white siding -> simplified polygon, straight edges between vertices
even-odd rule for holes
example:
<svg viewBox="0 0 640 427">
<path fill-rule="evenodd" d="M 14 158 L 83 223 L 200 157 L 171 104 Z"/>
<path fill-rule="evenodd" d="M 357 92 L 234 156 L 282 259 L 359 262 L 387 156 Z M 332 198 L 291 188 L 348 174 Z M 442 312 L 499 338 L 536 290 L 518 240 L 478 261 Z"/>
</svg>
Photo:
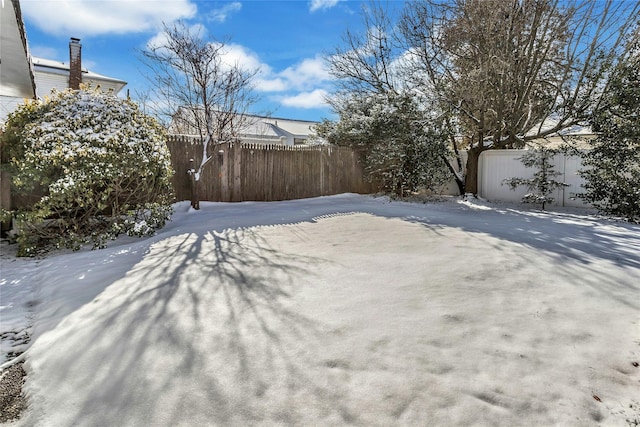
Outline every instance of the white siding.
<svg viewBox="0 0 640 427">
<path fill-rule="evenodd" d="M 578 170 L 582 169 L 582 161 L 580 157 L 574 156 L 563 156 L 564 160 L 564 182 L 565 182 L 571 185 L 564 190 L 564 206 L 586 207 L 590 206 L 581 199 L 577 198 L 576 195 L 584 191 L 582 187 L 586 181 L 582 177 L 577 174 Z"/>
<path fill-rule="evenodd" d="M 35 74 L 36 90 L 38 98 L 42 98 L 49 95 L 54 88 L 62 91 L 68 87 L 68 75 L 63 74 L 45 73 L 37 70 Z"/>
<path fill-rule="evenodd" d="M 0 96 L 0 125 L 6 121 L 8 115 L 15 110 L 18 105 L 24 102 L 24 98 L 11 97 L 5 96 Z"/>
<path fill-rule="evenodd" d="M 96 87 L 99 85 L 102 91 L 105 92 L 109 90 L 113 90 L 116 95 L 119 91 L 121 85 L 110 82 L 103 81 L 99 80 L 89 79 L 84 78 L 86 79 L 83 79 L 83 83 L 87 83 L 93 85 L 91 86 Z"/>
<path fill-rule="evenodd" d="M 40 71 L 36 71 L 35 78 L 38 98 L 42 98 L 49 95 L 54 88 L 60 91 L 68 88 L 68 74 L 54 73 L 49 73 Z M 119 89 L 118 85 L 113 82 L 87 78 L 83 75 L 83 83 L 90 84 L 94 87 L 100 86 L 101 90 L 106 92 L 110 89 L 117 93 Z"/>
</svg>

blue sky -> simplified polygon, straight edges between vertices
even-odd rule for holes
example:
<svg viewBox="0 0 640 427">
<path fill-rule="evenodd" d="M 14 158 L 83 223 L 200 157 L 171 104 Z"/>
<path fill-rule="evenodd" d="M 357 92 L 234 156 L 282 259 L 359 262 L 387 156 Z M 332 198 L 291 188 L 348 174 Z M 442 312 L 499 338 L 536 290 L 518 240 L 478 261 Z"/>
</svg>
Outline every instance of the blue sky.
<svg viewBox="0 0 640 427">
<path fill-rule="evenodd" d="M 165 0 L 21 0 L 21 5 L 32 56 L 68 62 L 68 43 L 70 37 L 79 37 L 83 46 L 83 65 L 95 72 L 125 80 L 132 96 L 149 85 L 145 78 L 138 51 L 161 32 L 162 23 L 182 19 L 189 25 L 201 25 L 216 38 L 229 38 L 229 53 L 251 68 L 259 67 L 261 71 L 255 84 L 262 101 L 252 109 L 258 113 L 270 112 L 277 117 L 311 120 L 332 117 L 330 109 L 324 104 L 323 97 L 333 86 L 322 56 L 339 45 L 345 30 L 358 31 L 362 28 L 360 10 L 364 3 L 360 1 L 318 0 L 259 1 Z"/>
</svg>

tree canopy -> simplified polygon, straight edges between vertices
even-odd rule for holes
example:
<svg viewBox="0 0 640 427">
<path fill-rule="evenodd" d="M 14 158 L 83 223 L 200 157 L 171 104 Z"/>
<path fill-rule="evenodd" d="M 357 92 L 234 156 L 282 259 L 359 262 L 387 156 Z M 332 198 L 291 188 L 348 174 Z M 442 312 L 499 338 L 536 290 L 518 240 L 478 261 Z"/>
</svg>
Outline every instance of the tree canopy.
<svg viewBox="0 0 640 427">
<path fill-rule="evenodd" d="M 602 100 L 610 78 L 609 70 L 620 60 L 625 38 L 638 20 L 639 3 L 610 0 L 542 0 L 520 1 L 489 0 L 409 1 L 396 21 L 380 3 L 373 3 L 362 12 L 367 31 L 361 35 L 346 33 L 343 47 L 338 47 L 328 58 L 332 73 L 342 82 L 335 96 L 344 97 L 346 92 L 396 92 L 400 90 L 417 94 L 441 117 L 446 117 L 458 148 L 466 148 L 468 157 L 463 185 L 466 192 L 477 193 L 477 166 L 480 153 L 486 150 L 521 147 L 529 141 L 545 137 L 577 124 L 586 124 L 588 115 L 602 107 Z"/>
<path fill-rule="evenodd" d="M 326 121 L 319 126 L 317 131 L 331 143 L 351 146 L 363 154 L 365 170 L 370 180 L 378 184 L 382 190 L 402 197 L 405 193 L 425 188 L 436 191 L 448 181 L 448 173 L 442 160 L 447 155 L 447 148 L 444 143 L 446 136 L 444 130 L 429 119 L 429 113 L 422 110 L 414 98 L 406 94 L 376 93 L 343 99 L 340 108 L 343 113 L 343 119 L 337 123 Z"/>
</svg>

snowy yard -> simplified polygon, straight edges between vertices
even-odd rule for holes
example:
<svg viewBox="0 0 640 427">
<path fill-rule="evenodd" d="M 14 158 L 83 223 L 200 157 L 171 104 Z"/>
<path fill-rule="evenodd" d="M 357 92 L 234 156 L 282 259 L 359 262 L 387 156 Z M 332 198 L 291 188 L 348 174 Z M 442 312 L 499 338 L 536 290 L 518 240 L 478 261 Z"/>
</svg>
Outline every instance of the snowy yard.
<svg viewBox="0 0 640 427">
<path fill-rule="evenodd" d="M 630 425 L 640 414 L 640 227 L 598 219 L 576 211 L 541 212 L 515 205 L 497 205 L 453 199 L 439 203 L 409 204 L 355 194 L 285 202 L 224 204 L 204 203 L 201 212 L 188 211 L 188 204 L 177 204 L 173 221 L 155 237 L 144 240 L 120 240 L 106 250 L 53 255 L 41 261 L 2 257 L 0 332 L 20 332 L 28 320 L 33 322 L 31 347 L 27 354 L 29 408 L 19 425 L 70 426 L 343 425 L 377 426 L 408 425 L 546 426 L 551 425 Z M 2 350 L 5 354 L 13 342 L 6 338 Z"/>
</svg>

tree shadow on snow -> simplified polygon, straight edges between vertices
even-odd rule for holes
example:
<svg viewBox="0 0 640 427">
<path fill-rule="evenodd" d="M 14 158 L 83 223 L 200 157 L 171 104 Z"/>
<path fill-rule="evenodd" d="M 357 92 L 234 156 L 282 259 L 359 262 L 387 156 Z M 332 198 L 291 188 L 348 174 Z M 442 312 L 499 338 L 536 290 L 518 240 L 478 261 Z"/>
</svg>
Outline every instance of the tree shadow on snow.
<svg viewBox="0 0 640 427">
<path fill-rule="evenodd" d="M 152 425 L 181 425 L 187 420 L 203 425 L 225 425 L 274 419 L 285 424 L 299 424 L 302 408 L 268 404 L 303 395 L 331 411 L 338 410 L 346 420 L 352 417 L 327 384 L 318 384 L 308 372 L 315 369 L 316 338 L 325 328 L 299 310 L 290 302 L 300 286 L 313 284 L 313 274 L 306 266 L 326 261 L 316 257 L 292 253 L 275 248 L 262 236 L 261 227 L 243 227 L 219 230 L 212 226 L 208 231 L 157 239 L 140 260 L 120 279 L 111 284 L 94 300 L 70 315 L 53 332 L 58 338 L 47 344 L 44 368 L 50 384 L 65 384 L 81 395 L 82 404 L 66 415 L 71 425 L 104 425 L 121 420 L 126 424 L 144 421 Z"/>
<path fill-rule="evenodd" d="M 271 422 L 294 425 L 306 420 L 303 407 L 285 404 L 289 401 L 309 401 L 320 413 L 318 419 L 334 414 L 337 424 L 357 423 L 357 414 L 351 414 L 333 389 L 330 380 L 318 383 L 319 337 L 327 333 L 327 328 L 292 304 L 301 286 L 313 285 L 315 270 L 309 267 L 327 260 L 277 247 L 264 234 L 265 229 L 358 212 L 417 223 L 437 233 L 449 227 L 523 245 L 557 259 L 560 270 L 564 262 L 583 265 L 585 272 L 593 276 L 584 282 L 632 307 L 639 304 L 626 297 L 635 290 L 632 280 L 617 282 L 598 269 L 601 261 L 610 263 L 634 276 L 640 269 L 640 227 L 556 213 L 546 214 L 509 208 L 479 211 L 462 204 L 391 204 L 360 195 L 335 199 L 267 204 L 223 206 L 218 217 L 224 225 L 234 221 L 231 228 L 203 225 L 178 235 L 175 223 L 149 242 L 149 250 L 134 257 L 136 262 L 92 301 L 70 314 L 36 354 L 45 360 L 35 368 L 51 385 L 60 384 L 82 395 L 81 405 L 71 408 L 66 420 L 71 425 L 97 425 L 143 422 L 149 425 L 181 425 L 187 420 L 202 425 L 231 425 Z M 254 215 L 246 215 L 247 209 L 256 211 Z"/>
</svg>

